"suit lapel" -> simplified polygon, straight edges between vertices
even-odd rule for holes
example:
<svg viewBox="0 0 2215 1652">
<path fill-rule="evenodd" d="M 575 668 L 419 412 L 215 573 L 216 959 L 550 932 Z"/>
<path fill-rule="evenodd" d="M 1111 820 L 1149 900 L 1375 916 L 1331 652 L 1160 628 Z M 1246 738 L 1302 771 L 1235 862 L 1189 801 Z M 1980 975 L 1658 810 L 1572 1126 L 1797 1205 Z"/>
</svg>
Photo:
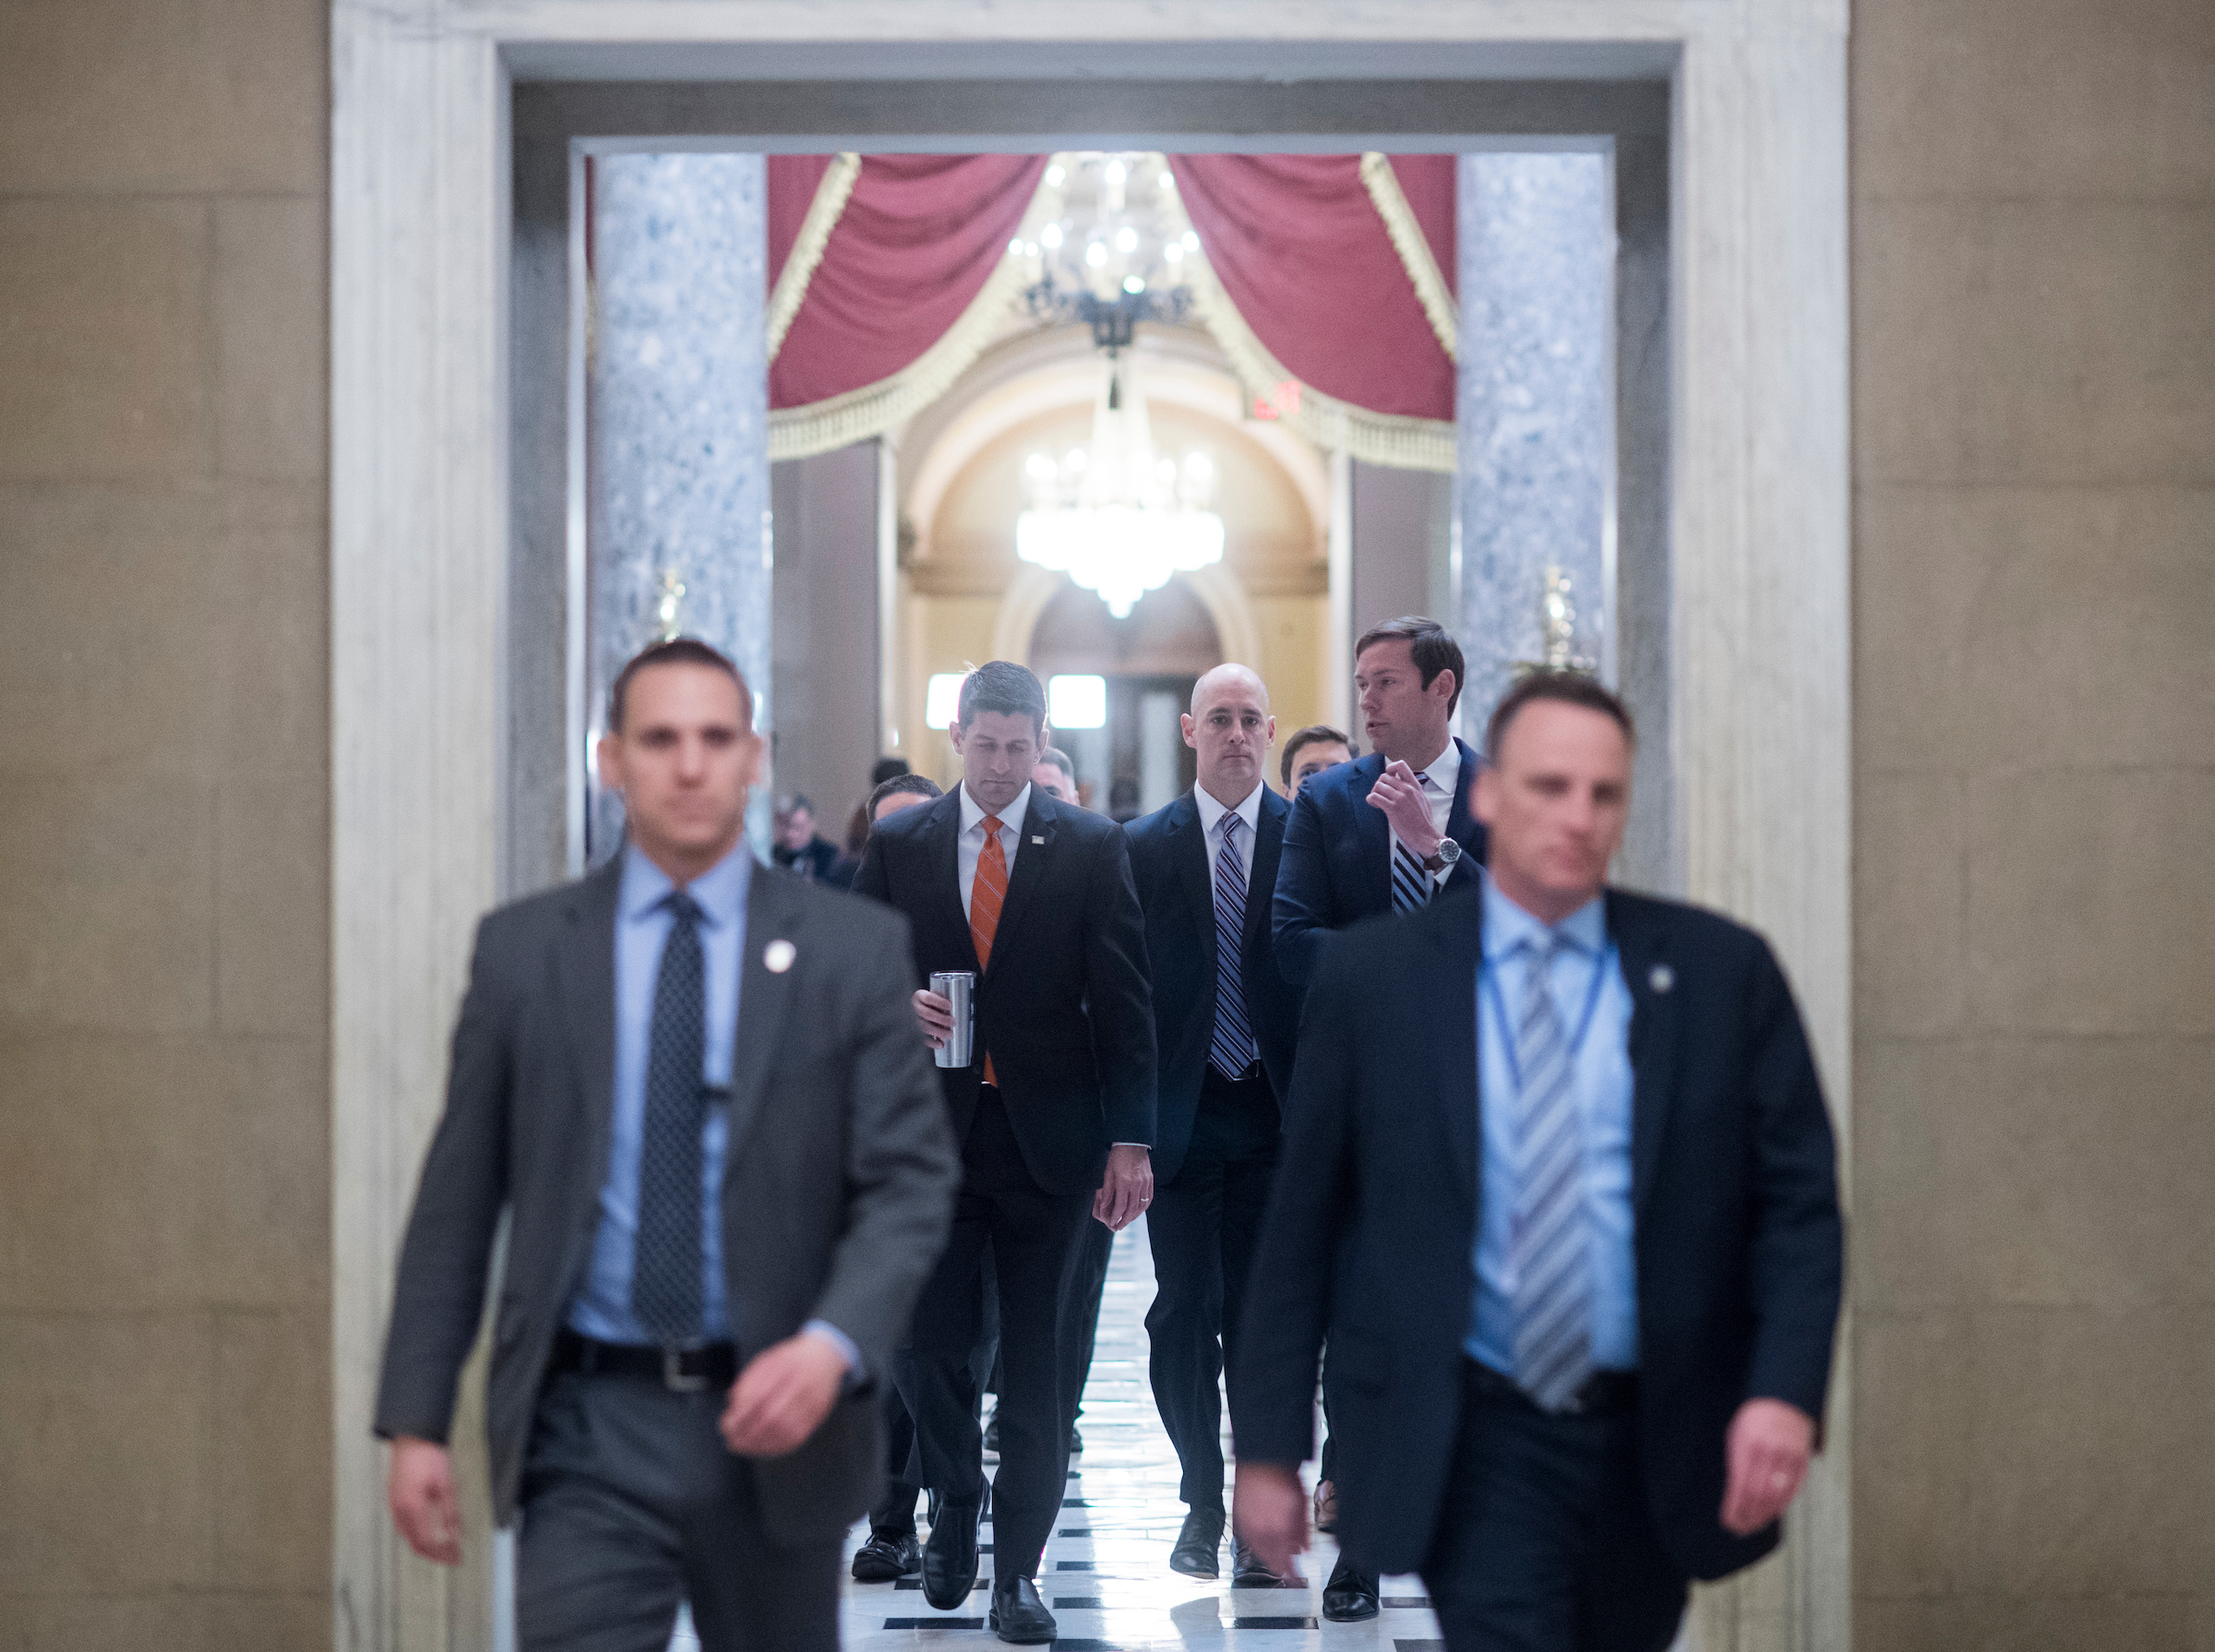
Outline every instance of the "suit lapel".
<svg viewBox="0 0 2215 1652">
<path fill-rule="evenodd" d="M 992 963 L 986 967 L 986 977 L 990 977 L 1004 950 L 998 944 L 998 936 L 1015 931 L 1035 891 L 1047 875 L 1044 860 L 1052 849 L 1056 834 L 1058 805 L 1034 784 L 1021 830 L 1023 839 L 1009 874 L 1009 886 L 996 934 Z"/>
<path fill-rule="evenodd" d="M 621 853 L 574 889 L 568 909 L 568 919 L 555 962 L 577 1083 L 578 1097 L 589 1132 L 594 1168 L 589 1185 L 596 1190 L 605 1179 L 612 1126 L 616 996 L 615 965 L 617 910 L 624 864 Z"/>
<path fill-rule="evenodd" d="M 1355 817 L 1355 835 L 1359 847 L 1365 887 L 1379 910 L 1391 909 L 1391 829 L 1382 809 L 1369 806 L 1368 796 L 1384 765 L 1382 755 L 1374 753 L 1359 760 L 1347 789 Z"/>
<path fill-rule="evenodd" d="M 1172 859 L 1192 911 L 1199 916 L 1199 924 L 1211 968 L 1217 964 L 1217 945 L 1214 910 L 1214 898 L 1207 842 L 1194 797 L 1188 792 L 1174 804 L 1168 826 Z"/>
<path fill-rule="evenodd" d="M 1468 797 L 1479 760 L 1472 749 L 1456 736 L 1460 763 L 1447 825 L 1447 835 L 1461 844 L 1466 851 L 1446 880 L 1445 890 L 1451 891 L 1476 886 L 1479 881 L 1478 856 L 1474 843 L 1481 836 L 1481 829 L 1468 808 Z"/>
<path fill-rule="evenodd" d="M 1622 970 L 1634 1003 L 1628 1047 L 1634 1075 L 1632 1161 L 1634 1214 L 1642 1212 L 1650 1194 L 1671 1095 L 1678 1032 L 1677 995 L 1665 938 L 1657 925 L 1640 918 L 1610 892 L 1607 903 L 1608 928 L 1619 950 Z"/>
<path fill-rule="evenodd" d="M 805 946 L 803 906 L 792 886 L 756 866 L 749 880 L 746 909 L 746 926 L 738 962 L 739 1000 L 732 1056 L 725 1179 L 758 1113 L 782 1031 L 788 1022 L 796 972 L 793 966 Z M 792 947 L 783 970 L 771 971 L 764 959 L 778 940 Z"/>
<path fill-rule="evenodd" d="M 961 826 L 960 785 L 931 806 L 930 819 L 925 830 L 925 851 L 928 864 L 929 897 L 939 909 L 940 918 L 959 940 L 961 947 L 968 952 L 972 972 L 976 969 L 969 922 L 963 902 L 959 877 L 958 841 Z"/>
<path fill-rule="evenodd" d="M 1477 973 L 1481 953 L 1481 903 L 1467 923 L 1442 923 L 1429 912 L 1421 917 L 1432 925 L 1439 966 L 1431 973 L 1445 1000 L 1433 1006 L 1436 1018 L 1418 1017 L 1410 1024 L 1440 1027 L 1437 1047 L 1445 1064 L 1440 1074 L 1440 1105 L 1443 1110 L 1449 1152 L 1467 1209 L 1474 1213 L 1478 1195 L 1479 1143 L 1479 1039 L 1482 1035 L 1477 1010 Z"/>
<path fill-rule="evenodd" d="M 1249 875 L 1243 955 L 1251 952 L 1256 941 L 1268 944 L 1271 904 L 1289 805 L 1264 784 L 1263 789 Z"/>
</svg>

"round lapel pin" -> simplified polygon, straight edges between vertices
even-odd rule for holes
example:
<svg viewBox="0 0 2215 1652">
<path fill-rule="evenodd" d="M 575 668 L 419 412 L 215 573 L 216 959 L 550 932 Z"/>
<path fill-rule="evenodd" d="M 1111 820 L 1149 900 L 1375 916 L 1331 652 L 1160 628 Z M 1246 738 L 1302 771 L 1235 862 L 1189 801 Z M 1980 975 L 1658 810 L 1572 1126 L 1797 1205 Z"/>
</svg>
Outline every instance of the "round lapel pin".
<svg viewBox="0 0 2215 1652">
<path fill-rule="evenodd" d="M 1672 989 L 1675 978 L 1673 970 L 1667 964 L 1656 964 L 1649 973 L 1649 986 L 1656 994 L 1665 994 Z"/>
<path fill-rule="evenodd" d="M 783 974 L 790 969 L 796 958 L 796 949 L 790 940 L 780 938 L 771 941 L 764 950 L 762 960 L 765 968 L 772 974 Z"/>
</svg>

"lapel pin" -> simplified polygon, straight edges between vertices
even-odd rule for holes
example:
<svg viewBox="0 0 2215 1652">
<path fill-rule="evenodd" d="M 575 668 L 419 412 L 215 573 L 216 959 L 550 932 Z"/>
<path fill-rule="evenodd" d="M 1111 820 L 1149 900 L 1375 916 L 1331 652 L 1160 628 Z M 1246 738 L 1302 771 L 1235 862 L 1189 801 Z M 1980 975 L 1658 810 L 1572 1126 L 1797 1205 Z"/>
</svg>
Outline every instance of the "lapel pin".
<svg viewBox="0 0 2215 1652">
<path fill-rule="evenodd" d="M 1665 994 L 1672 989 L 1675 979 L 1673 969 L 1666 964 L 1658 964 L 1651 968 L 1648 978 L 1651 988 L 1656 994 Z"/>
<path fill-rule="evenodd" d="M 764 950 L 762 961 L 766 969 L 772 974 L 783 974 L 789 970 L 796 960 L 796 949 L 789 940 L 780 938 L 771 941 Z"/>
<path fill-rule="evenodd" d="M 1033 835 L 1030 840 L 1035 844 L 1043 844 L 1046 840 L 1042 835 Z"/>
</svg>

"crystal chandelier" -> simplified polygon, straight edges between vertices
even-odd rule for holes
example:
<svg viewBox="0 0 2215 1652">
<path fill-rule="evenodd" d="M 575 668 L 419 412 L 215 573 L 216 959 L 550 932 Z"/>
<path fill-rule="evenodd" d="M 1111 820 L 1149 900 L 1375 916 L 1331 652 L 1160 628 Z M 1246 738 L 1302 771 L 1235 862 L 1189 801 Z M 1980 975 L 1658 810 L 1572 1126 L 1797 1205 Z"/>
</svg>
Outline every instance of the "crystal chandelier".
<svg viewBox="0 0 2215 1652">
<path fill-rule="evenodd" d="M 1072 449 L 1059 461 L 1036 451 L 1024 461 L 1025 490 L 1030 505 L 1017 519 L 1017 553 L 1022 559 L 1067 575 L 1079 586 L 1096 592 L 1117 618 L 1128 617 L 1136 601 L 1179 572 L 1191 572 L 1220 561 L 1225 543 L 1222 518 L 1208 509 L 1215 486 L 1215 466 L 1206 453 L 1194 449 L 1180 463 L 1157 452 L 1132 365 L 1126 359 L 1111 360 L 1096 402 L 1090 447 Z"/>
</svg>

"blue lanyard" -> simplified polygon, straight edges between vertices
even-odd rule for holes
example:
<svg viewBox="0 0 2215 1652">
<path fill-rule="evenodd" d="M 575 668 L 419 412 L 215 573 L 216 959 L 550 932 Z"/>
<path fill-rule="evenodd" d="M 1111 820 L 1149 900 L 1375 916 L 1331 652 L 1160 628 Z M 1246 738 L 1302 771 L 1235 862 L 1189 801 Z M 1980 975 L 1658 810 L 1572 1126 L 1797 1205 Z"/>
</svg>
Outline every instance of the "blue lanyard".
<svg viewBox="0 0 2215 1652">
<path fill-rule="evenodd" d="M 1594 966 L 1590 987 L 1574 1034 L 1568 1044 L 1566 1061 L 1574 1069 L 1583 1045 L 1590 1030 L 1608 974 L 1617 962 L 1617 948 L 1611 940 Z M 1523 1088 L 1513 1028 L 1506 1013 L 1496 964 L 1488 960 L 1481 964 L 1480 975 L 1498 1024 L 1511 1079 L 1519 1099 Z M 1534 959 L 1531 964 L 1535 974 L 1538 962 Z"/>
</svg>

